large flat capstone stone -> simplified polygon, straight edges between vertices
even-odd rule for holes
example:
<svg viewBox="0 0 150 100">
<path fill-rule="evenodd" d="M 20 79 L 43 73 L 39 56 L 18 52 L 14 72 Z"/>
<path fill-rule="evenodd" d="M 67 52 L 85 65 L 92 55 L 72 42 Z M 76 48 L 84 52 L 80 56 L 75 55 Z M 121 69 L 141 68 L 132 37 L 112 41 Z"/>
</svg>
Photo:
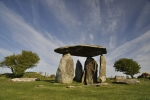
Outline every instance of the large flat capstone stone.
<svg viewBox="0 0 150 100">
<path fill-rule="evenodd" d="M 77 56 L 88 57 L 92 57 L 97 56 L 101 54 L 106 54 L 107 52 L 106 48 L 102 46 L 98 45 L 76 45 L 74 46 L 66 46 L 58 48 L 57 47 L 54 51 L 61 54 L 65 54 L 70 53 L 72 55 Z"/>
</svg>

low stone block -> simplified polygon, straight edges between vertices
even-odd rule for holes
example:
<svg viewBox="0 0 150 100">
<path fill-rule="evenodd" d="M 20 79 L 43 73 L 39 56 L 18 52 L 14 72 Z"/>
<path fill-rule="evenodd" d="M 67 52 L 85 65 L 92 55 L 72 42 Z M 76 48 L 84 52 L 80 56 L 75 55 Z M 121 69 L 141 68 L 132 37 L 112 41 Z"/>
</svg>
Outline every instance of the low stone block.
<svg viewBox="0 0 150 100">
<path fill-rule="evenodd" d="M 18 82 L 28 82 L 35 81 L 39 81 L 41 79 L 35 78 L 14 78 L 9 81 Z"/>
<path fill-rule="evenodd" d="M 137 79 L 118 79 L 114 81 L 116 82 L 114 83 L 125 84 L 140 84 L 140 81 Z"/>
</svg>

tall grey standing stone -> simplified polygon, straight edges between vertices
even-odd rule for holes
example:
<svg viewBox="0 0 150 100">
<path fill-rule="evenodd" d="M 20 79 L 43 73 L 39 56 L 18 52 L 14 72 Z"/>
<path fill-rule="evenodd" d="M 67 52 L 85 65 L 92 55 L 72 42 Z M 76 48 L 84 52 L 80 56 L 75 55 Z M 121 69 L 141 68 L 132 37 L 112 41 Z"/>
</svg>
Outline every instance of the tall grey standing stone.
<svg viewBox="0 0 150 100">
<path fill-rule="evenodd" d="M 83 82 L 85 85 L 94 84 L 92 83 L 97 83 L 97 70 L 98 64 L 97 63 L 93 58 L 89 57 L 88 57 L 85 62 L 84 68 L 84 72 L 82 80 L 82 84 Z"/>
<path fill-rule="evenodd" d="M 57 69 L 55 81 L 59 83 L 72 83 L 72 82 L 74 75 L 74 65 L 73 60 L 70 54 L 68 53 L 69 54 L 64 54 L 61 59 L 60 62 L 58 69 Z"/>
<path fill-rule="evenodd" d="M 82 77 L 83 73 L 83 71 L 82 66 L 80 61 L 78 60 L 76 64 L 75 75 L 74 80 L 77 82 L 81 82 Z"/>
<path fill-rule="evenodd" d="M 106 80 L 106 61 L 105 57 L 101 54 L 100 59 L 100 69 L 99 74 L 100 76 L 99 77 L 101 81 L 101 82 L 105 82 Z"/>
</svg>

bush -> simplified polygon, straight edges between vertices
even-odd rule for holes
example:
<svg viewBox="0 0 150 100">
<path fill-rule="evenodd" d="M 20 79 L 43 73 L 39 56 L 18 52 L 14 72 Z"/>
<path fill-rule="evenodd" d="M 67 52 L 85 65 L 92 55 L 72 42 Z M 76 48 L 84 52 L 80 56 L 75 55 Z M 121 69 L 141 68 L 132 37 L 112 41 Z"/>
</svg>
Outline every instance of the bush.
<svg viewBox="0 0 150 100">
<path fill-rule="evenodd" d="M 124 58 L 122 58 L 116 61 L 115 62 L 113 67 L 115 67 L 115 70 L 118 71 L 122 72 L 127 75 L 130 75 L 132 79 L 133 78 L 135 78 L 133 76 L 138 73 L 139 73 L 140 68 L 141 68 L 139 64 L 135 61 L 132 59 Z"/>
<path fill-rule="evenodd" d="M 12 73 L 3 73 L 5 74 L 0 74 L 0 77 L 4 77 L 11 78 L 15 78 L 15 75 Z"/>
<path fill-rule="evenodd" d="M 56 76 L 53 74 L 51 76 L 50 74 L 50 79 L 55 79 Z"/>
<path fill-rule="evenodd" d="M 36 73 L 38 72 L 27 72 L 20 78 L 37 78 L 41 80 L 54 79 L 55 79 L 55 75 L 53 74 L 49 76 L 44 76 L 43 77 L 42 72 Z M 12 73 L 3 73 L 5 74 L 0 74 L 0 77 L 15 78 L 18 78 Z"/>
<path fill-rule="evenodd" d="M 138 75 L 138 78 L 143 78 L 150 79 L 150 74 L 146 72 L 142 73 L 139 77 Z"/>
<path fill-rule="evenodd" d="M 16 77 L 22 77 L 26 70 L 30 68 L 34 68 L 38 63 L 40 59 L 38 55 L 37 54 L 30 51 L 28 51 L 22 50 L 22 53 L 20 54 L 15 55 L 15 54 L 8 56 L 4 57 L 4 60 L 0 62 L 0 67 L 5 68 L 9 68 Z"/>
<path fill-rule="evenodd" d="M 42 79 L 40 78 L 45 77 L 43 76 L 39 73 L 35 72 L 26 72 L 23 76 L 23 78 L 37 78 Z"/>
</svg>

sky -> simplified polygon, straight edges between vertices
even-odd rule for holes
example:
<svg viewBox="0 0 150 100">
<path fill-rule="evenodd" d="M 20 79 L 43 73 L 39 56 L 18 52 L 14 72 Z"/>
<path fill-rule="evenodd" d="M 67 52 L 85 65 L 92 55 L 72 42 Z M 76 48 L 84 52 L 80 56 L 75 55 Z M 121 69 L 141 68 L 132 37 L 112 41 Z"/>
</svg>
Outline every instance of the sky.
<svg viewBox="0 0 150 100">
<path fill-rule="evenodd" d="M 106 69 L 107 77 L 113 77 L 116 75 L 125 75 L 121 72 L 115 72 L 113 65 L 115 61 L 121 58 L 127 58 L 132 59 L 139 63 L 141 67 L 140 73 L 134 76 L 139 75 L 144 72 L 150 73 L 150 0 L 0 0 L 0 62 L 7 56 L 14 54 L 20 54 L 22 50 L 26 50 L 34 52 L 38 54 L 41 59 L 39 63 L 36 68 L 29 69 L 26 71 L 40 72 L 47 73 L 47 75 L 56 74 L 57 69 L 62 55 L 55 52 L 54 53 L 54 49 L 63 46 L 75 45 L 82 44 L 99 45 L 104 46 L 107 50 L 107 54 L 104 54 L 107 62 Z M 80 57 L 72 56 L 74 61 L 74 69 L 77 61 L 79 59 L 83 66 L 86 59 L 85 57 Z M 0 73 L 6 73 L 11 72 L 9 68 L 0 68 Z M 100 56 L 93 57 L 99 64 Z"/>
</svg>

